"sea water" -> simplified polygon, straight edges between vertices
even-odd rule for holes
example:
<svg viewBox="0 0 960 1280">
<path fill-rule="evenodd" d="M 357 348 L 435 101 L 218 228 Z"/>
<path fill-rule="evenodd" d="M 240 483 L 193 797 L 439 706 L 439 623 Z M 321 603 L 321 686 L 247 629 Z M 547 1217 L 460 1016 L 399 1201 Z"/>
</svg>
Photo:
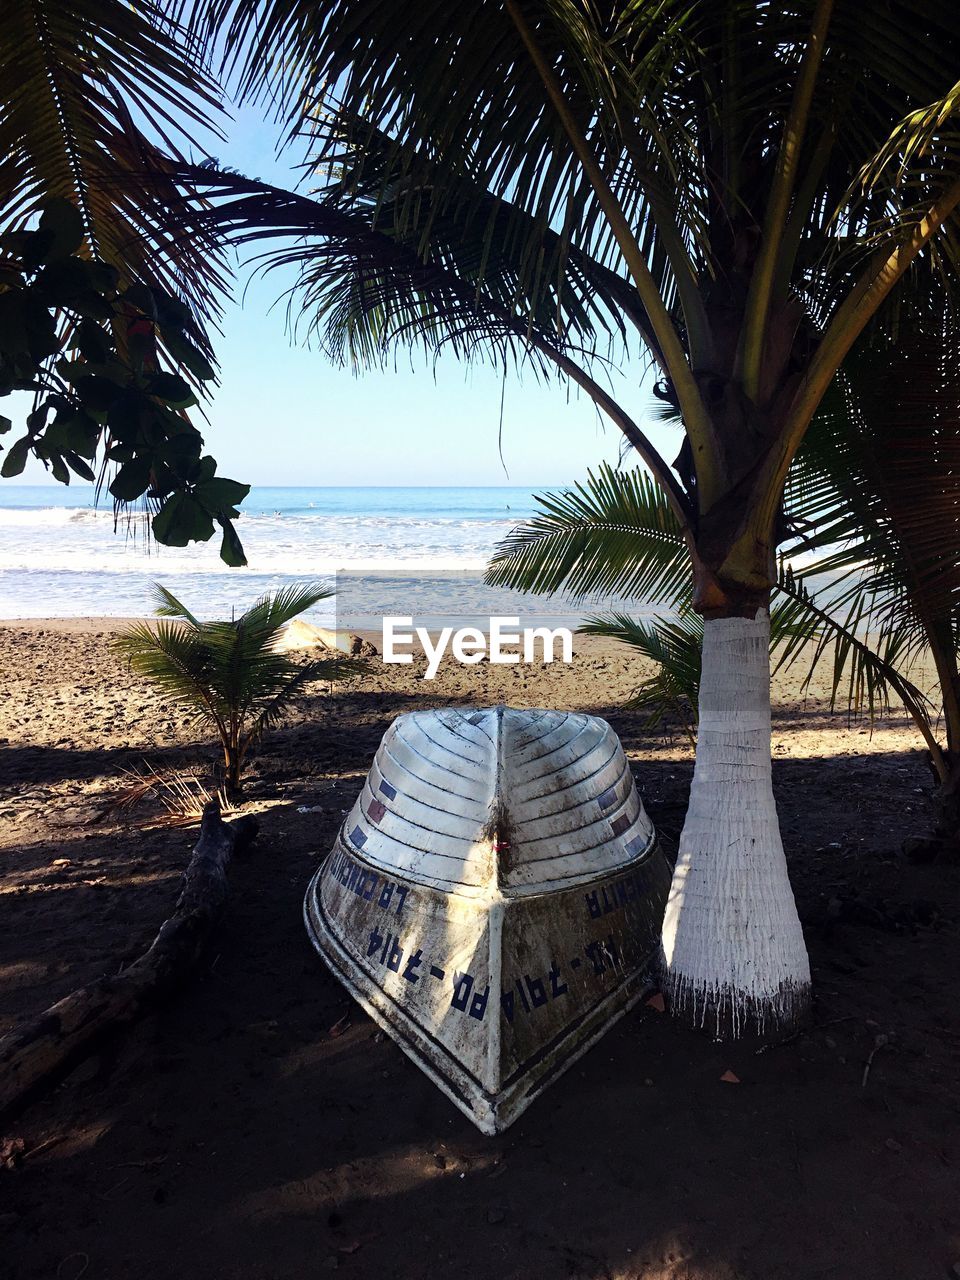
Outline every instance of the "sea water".
<svg viewBox="0 0 960 1280">
<path fill-rule="evenodd" d="M 340 603 L 349 599 L 352 627 L 367 630 L 382 612 L 410 614 L 429 623 L 441 612 L 468 620 L 489 610 L 487 599 L 477 594 L 479 574 L 499 541 L 518 523 L 535 512 L 534 490 L 515 487 L 331 487 L 325 488 L 255 487 L 245 501 L 237 526 L 250 564 L 242 570 L 228 569 L 219 558 L 219 537 L 183 548 L 161 547 L 150 538 L 145 519 L 115 520 L 109 496 L 97 506 L 91 486 L 26 486 L 0 481 L 0 617 L 135 617 L 153 611 L 152 583 L 162 582 L 202 618 L 227 617 L 240 612 L 264 592 L 295 581 L 327 579 L 346 569 Z M 573 604 L 503 593 L 489 604 L 495 614 L 519 614 L 525 625 L 547 618 L 570 621 L 602 604 L 598 601 Z M 337 622 L 335 602 L 323 601 L 307 616 L 324 626 Z"/>
</svg>

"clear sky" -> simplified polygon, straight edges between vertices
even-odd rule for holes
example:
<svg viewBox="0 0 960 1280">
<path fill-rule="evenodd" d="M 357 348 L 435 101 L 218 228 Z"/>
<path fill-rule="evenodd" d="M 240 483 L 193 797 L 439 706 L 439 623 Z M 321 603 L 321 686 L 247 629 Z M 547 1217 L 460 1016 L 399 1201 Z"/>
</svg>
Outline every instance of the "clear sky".
<svg viewBox="0 0 960 1280">
<path fill-rule="evenodd" d="M 359 372 L 333 367 L 321 353 L 295 346 L 286 332 L 284 303 L 273 306 L 285 282 L 276 275 L 251 282 L 242 301 L 227 304 L 222 336 L 216 342 L 222 381 L 208 410 L 209 422 L 203 429 L 208 449 L 218 458 L 221 473 L 257 485 L 501 485 L 550 486 L 582 479 L 588 468 L 619 456 L 621 437 L 584 396 L 560 383 L 539 385 L 531 375 L 508 374 L 504 399 L 502 449 L 506 472 L 498 454 L 503 374 L 486 364 L 467 368 L 452 355 L 443 356 L 434 368 L 419 359 L 411 370 L 408 353 L 400 353 L 398 372 Z M 236 111 L 227 143 L 210 143 L 210 150 L 224 164 L 280 186 L 296 182 L 290 156 L 274 157 L 276 130 L 255 108 Z M 680 444 L 676 433 L 649 420 L 652 399 L 640 360 L 613 380 L 616 396 L 671 458 Z M 40 484 L 50 478 L 39 463 L 30 463 L 21 481 Z M 238 299 L 251 272 L 241 266 L 238 276 Z"/>
</svg>

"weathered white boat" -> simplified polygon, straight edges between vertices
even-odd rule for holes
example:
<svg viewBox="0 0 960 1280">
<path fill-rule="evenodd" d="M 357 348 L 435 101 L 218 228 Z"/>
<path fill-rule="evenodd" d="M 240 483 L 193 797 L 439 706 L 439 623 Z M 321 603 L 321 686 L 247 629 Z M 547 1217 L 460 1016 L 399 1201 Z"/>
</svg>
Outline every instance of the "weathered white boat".
<svg viewBox="0 0 960 1280">
<path fill-rule="evenodd" d="M 305 918 L 312 940 L 332 970 L 387 1033 L 486 1134 L 501 1131 L 643 994 L 657 943 L 671 872 L 641 802 L 619 740 L 605 720 L 581 714 L 499 707 L 415 712 L 400 716 L 387 731 L 356 803 L 305 896 Z"/>
</svg>

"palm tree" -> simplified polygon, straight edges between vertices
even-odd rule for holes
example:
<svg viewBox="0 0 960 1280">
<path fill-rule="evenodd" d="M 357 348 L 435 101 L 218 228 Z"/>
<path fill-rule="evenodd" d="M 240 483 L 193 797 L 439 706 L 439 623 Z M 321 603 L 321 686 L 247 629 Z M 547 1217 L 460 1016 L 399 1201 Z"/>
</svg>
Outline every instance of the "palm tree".
<svg viewBox="0 0 960 1280">
<path fill-rule="evenodd" d="M 201 622 L 165 586 L 155 585 L 157 626 L 138 621 L 119 633 L 112 642 L 118 653 L 189 715 L 190 723 L 214 727 L 223 750 L 225 787 L 229 795 L 239 794 L 243 767 L 249 751 L 267 729 L 279 722 L 308 684 L 320 680 L 332 680 L 359 673 L 363 665 L 340 657 L 300 662 L 277 650 L 280 631 L 290 620 L 334 593 L 319 586 L 292 585 L 261 597 L 236 620 Z"/>
<path fill-rule="evenodd" d="M 937 784 L 937 818 L 931 839 L 910 841 L 920 858 L 955 857 L 960 837 L 960 369 L 955 361 L 957 319 L 950 299 L 937 280 L 911 292 L 909 320 L 891 331 L 875 324 L 847 361 L 812 423 L 788 479 L 784 543 L 771 616 L 771 645 L 781 667 L 803 656 L 809 663 L 808 681 L 823 659 L 832 658 L 832 701 L 835 706 L 842 689 L 848 707 L 871 716 L 900 700 L 923 739 Z M 692 612 L 682 561 L 683 536 L 664 499 L 645 475 L 606 468 L 570 492 L 541 496 L 539 513 L 503 540 L 488 569 L 488 581 L 516 589 L 637 596 L 679 612 L 677 621 L 645 624 L 621 612 L 588 620 L 583 631 L 622 640 L 657 665 L 655 673 L 638 689 L 638 701 L 658 720 L 668 711 L 694 721 L 703 626 Z M 920 656 L 932 657 L 938 686 L 929 698 L 909 678 Z M 801 553 L 804 567 L 785 567 L 791 556 Z"/>
<path fill-rule="evenodd" d="M 658 4 L 543 0 L 427 0 L 415 7 L 334 0 L 197 0 L 194 22 L 217 35 L 244 91 L 270 95 L 290 124 L 313 137 L 315 194 L 292 194 L 211 172 L 218 224 L 243 239 L 293 235 L 265 263 L 297 262 L 310 328 L 335 356 L 364 364 L 388 360 L 400 344 L 522 362 L 580 386 L 624 433 L 663 490 L 690 551 L 694 607 L 705 618 L 698 764 L 662 937 L 673 1006 L 712 1026 L 790 1028 L 808 1008 L 809 967 L 784 863 L 769 773 L 769 606 L 787 474 L 820 403 L 859 335 L 880 316 L 891 334 L 900 284 L 936 267 L 954 291 L 956 211 L 960 198 L 956 68 L 960 63 L 960 11 L 946 0 L 895 0 L 869 7 L 856 0 L 804 0 L 786 7 L 753 0 L 665 0 Z M 609 349 L 632 350 L 639 341 L 657 370 L 658 394 L 682 422 L 686 441 L 674 470 L 630 415 L 598 382 L 597 361 Z"/>
</svg>

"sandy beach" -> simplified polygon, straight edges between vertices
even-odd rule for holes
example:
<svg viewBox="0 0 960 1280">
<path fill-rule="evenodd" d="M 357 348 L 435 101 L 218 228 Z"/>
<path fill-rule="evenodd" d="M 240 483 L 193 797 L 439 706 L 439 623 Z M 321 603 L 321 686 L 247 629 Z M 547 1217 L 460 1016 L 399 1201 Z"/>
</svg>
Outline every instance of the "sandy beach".
<svg viewBox="0 0 960 1280">
<path fill-rule="evenodd" d="M 0 1276 L 162 1280 L 203 1275 L 225 1280 L 295 1280 L 337 1269 L 353 1277 L 625 1280 L 810 1280 L 944 1276 L 960 1257 L 957 972 L 958 868 L 912 866 L 900 856 L 903 839 L 930 827 L 932 782 L 915 728 L 899 714 L 870 727 L 829 711 L 825 677 L 803 698 L 800 665 L 774 682 L 774 780 L 786 848 L 816 981 L 816 1025 L 791 1043 L 762 1054 L 682 1030 L 648 1007 L 627 1017 L 502 1138 L 482 1138 L 351 1002 L 310 948 L 299 915 L 304 887 L 332 840 L 391 718 L 416 707 L 471 703 L 577 708 L 608 717 L 622 738 L 651 817 L 669 840 L 680 834 L 693 757 L 683 734 L 644 729 L 642 715 L 621 710 L 641 670 L 623 647 L 581 639 L 572 664 L 532 668 L 444 663 L 434 682 L 419 679 L 424 665 L 384 666 L 333 689 L 314 685 L 284 728 L 269 735 L 252 763 L 244 807 L 261 816 L 256 850 L 232 872 L 230 904 L 201 971 L 181 998 L 110 1043 L 0 1137 L 22 1139 L 26 1155 L 16 1168 L 0 1169 Z M 0 623 L 0 1031 L 141 952 L 171 908 L 196 833 L 156 824 L 157 805 L 101 814 L 132 769 L 173 770 L 208 778 L 213 752 L 107 648 L 114 620 Z"/>
</svg>

